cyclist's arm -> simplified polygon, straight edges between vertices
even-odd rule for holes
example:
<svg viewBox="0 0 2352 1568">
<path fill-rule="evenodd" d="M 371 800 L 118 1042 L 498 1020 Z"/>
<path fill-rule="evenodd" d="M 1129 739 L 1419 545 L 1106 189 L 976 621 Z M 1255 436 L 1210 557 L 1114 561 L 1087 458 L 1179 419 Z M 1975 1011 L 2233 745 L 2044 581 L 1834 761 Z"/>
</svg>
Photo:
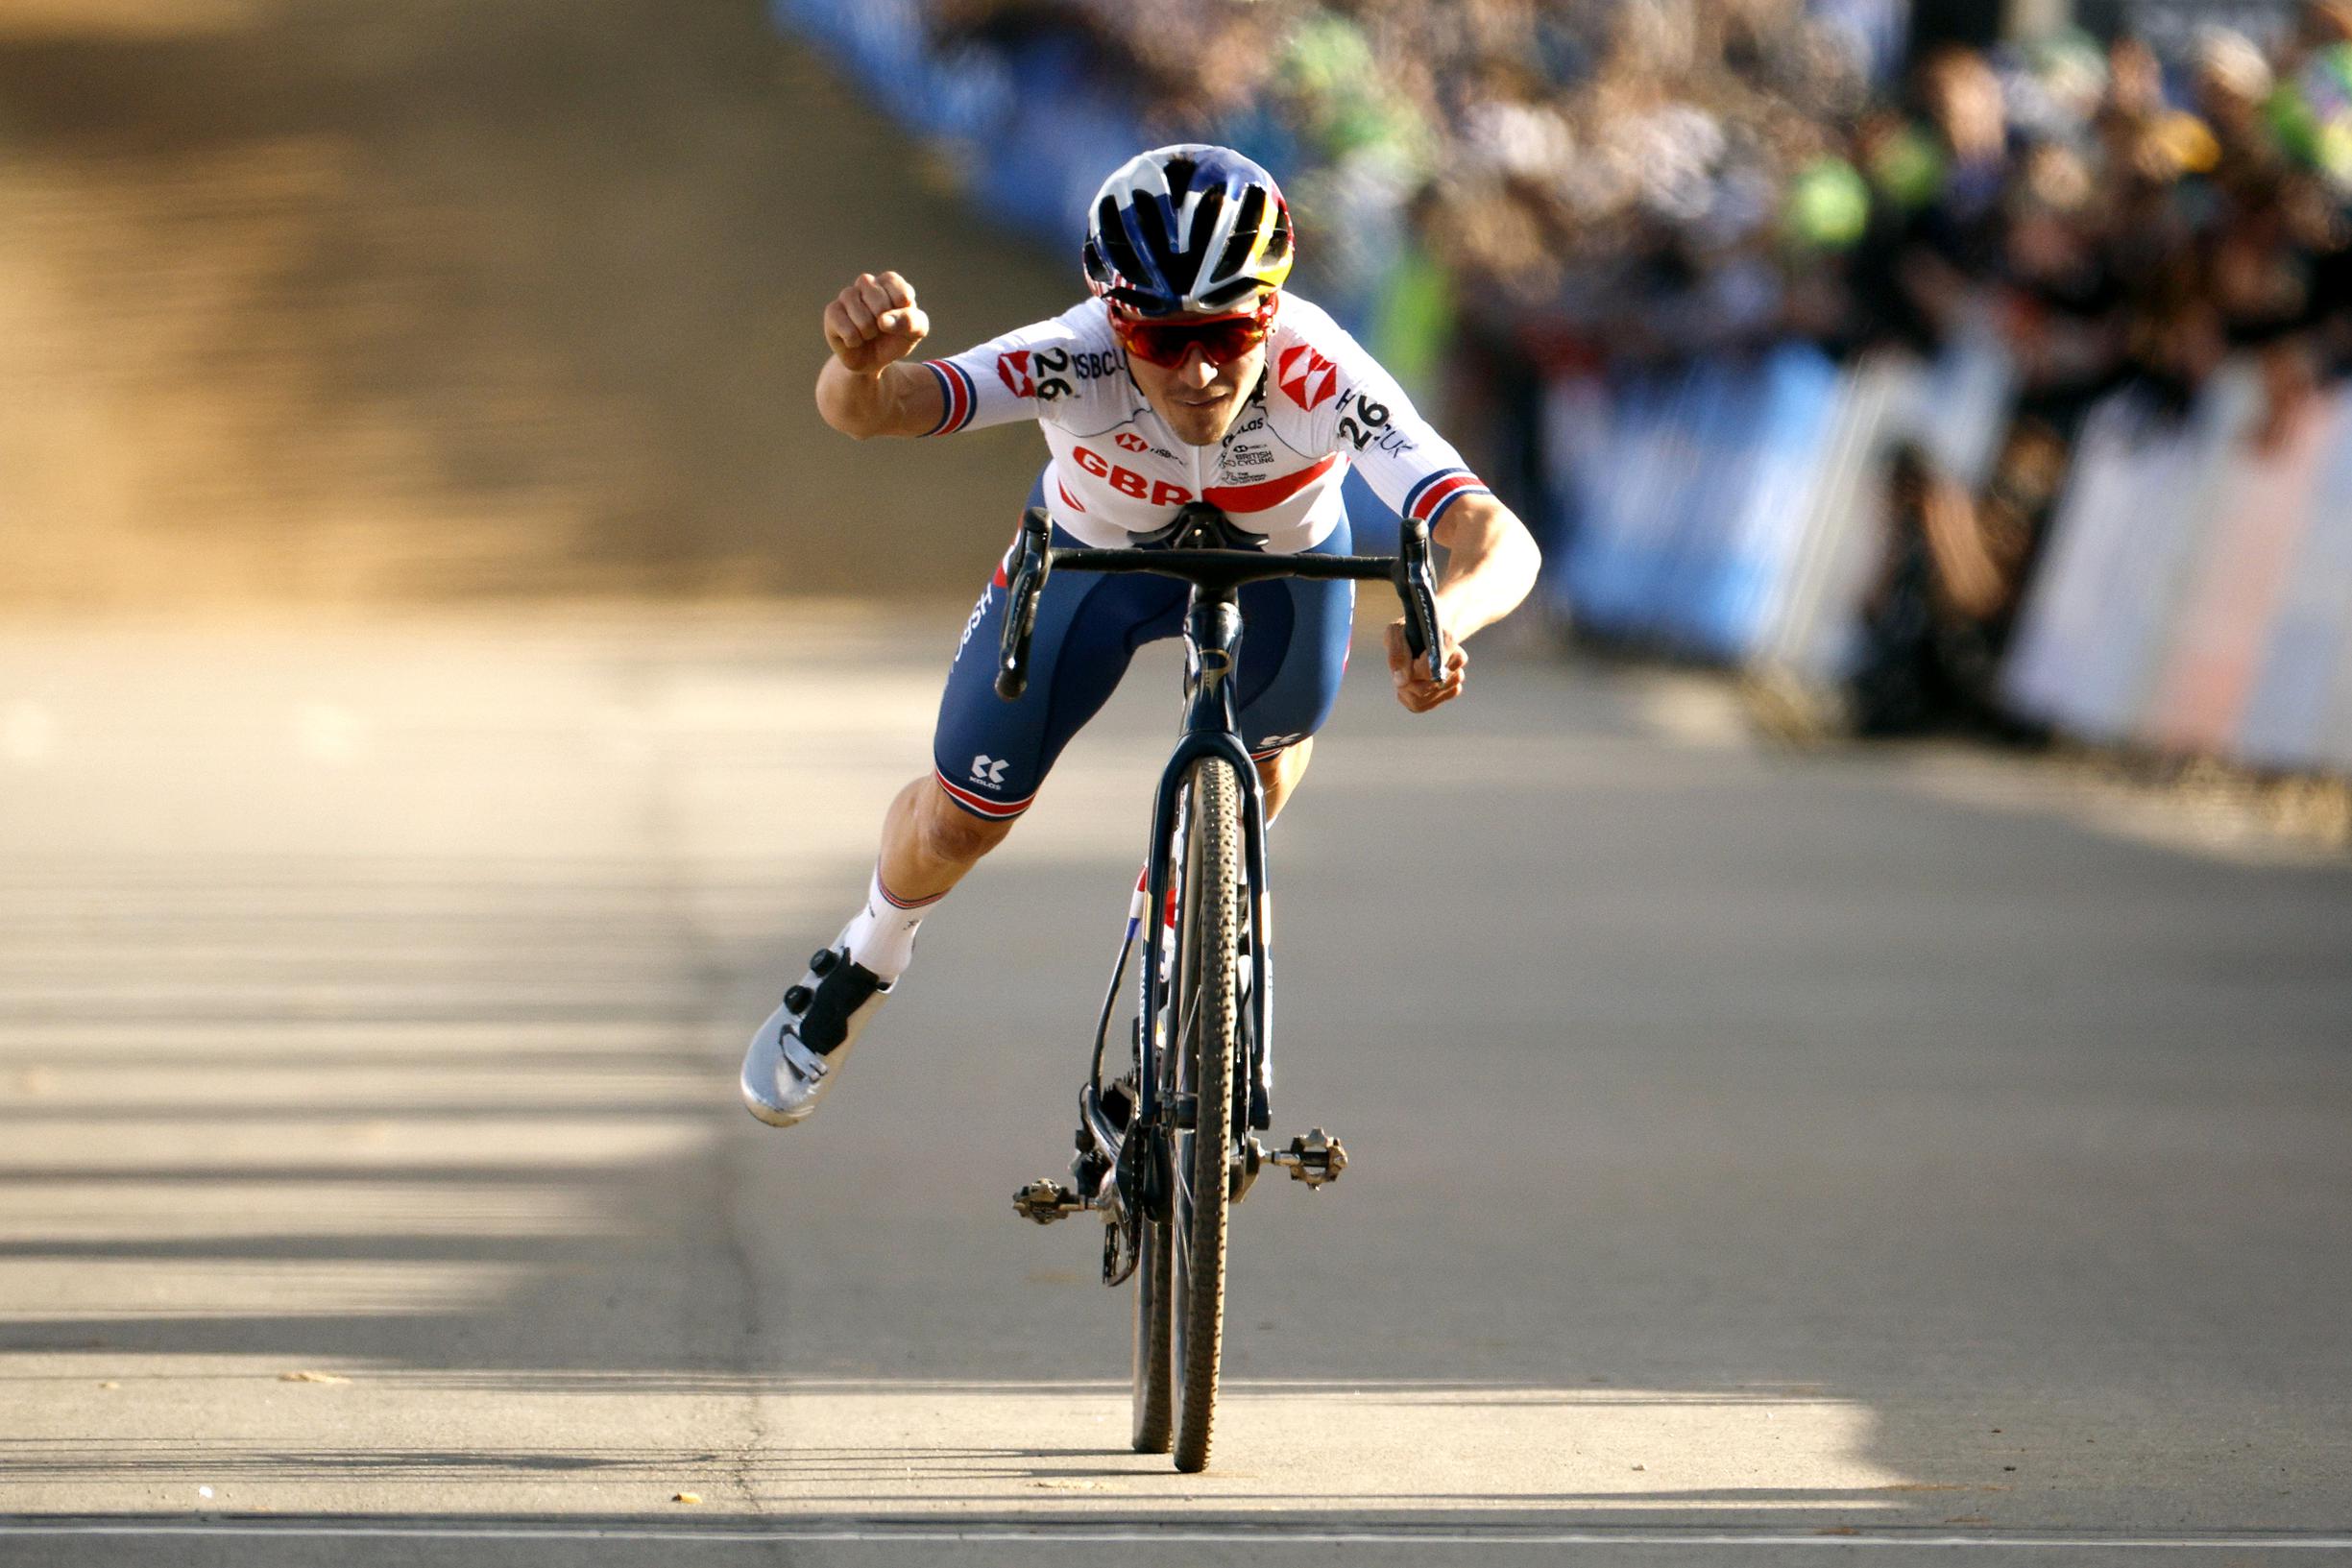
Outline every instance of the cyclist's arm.
<svg viewBox="0 0 2352 1568">
<path fill-rule="evenodd" d="M 1501 619 L 1522 602 L 1535 585 L 1541 559 L 1534 536 L 1509 508 L 1489 493 L 1466 495 L 1444 511 L 1432 527 L 1431 538 L 1447 551 L 1437 591 L 1443 626 L 1456 639 L 1464 639 Z"/>
<path fill-rule="evenodd" d="M 814 395 L 821 415 L 834 428 L 860 440 L 878 435 L 920 436 L 938 425 L 946 410 L 946 396 L 935 374 L 904 361 L 928 333 L 930 325 L 910 284 L 895 272 L 861 274 L 840 291 L 822 312 L 822 328 L 830 354 L 818 376 Z"/>
<path fill-rule="evenodd" d="M 830 425 L 858 439 L 880 435 L 914 437 L 943 435 L 1030 419 L 1051 420 L 1102 379 L 1102 367 L 1112 362 L 1106 344 L 1087 338 L 1088 326 L 1100 328 L 1101 306 L 1090 300 L 1055 319 L 1024 326 L 948 358 L 921 362 L 908 357 L 928 333 L 929 324 L 906 279 L 894 273 L 861 275 L 828 304 L 823 328 L 832 354 L 818 375 L 815 396 L 820 412 Z"/>
<path fill-rule="evenodd" d="M 830 426 L 859 440 L 879 436 L 915 437 L 929 434 L 942 422 L 947 399 L 936 376 L 924 365 L 894 361 L 869 375 L 852 372 L 837 357 L 828 359 L 818 376 L 815 395 L 820 413 Z"/>
<path fill-rule="evenodd" d="M 1334 328 L 1325 339 L 1347 383 L 1330 405 L 1332 447 L 1348 449 L 1374 494 L 1407 519 L 1424 522 L 1447 555 L 1437 589 L 1445 647 L 1440 659 L 1443 679 L 1431 681 L 1426 662 L 1409 655 L 1401 618 L 1388 627 L 1388 660 L 1400 701 L 1412 712 L 1425 712 L 1461 694 L 1469 659 L 1461 642 L 1509 614 L 1526 597 L 1536 580 L 1540 556 L 1532 535 L 1413 406 L 1401 387 L 1347 336 Z"/>
<path fill-rule="evenodd" d="M 1387 661 L 1400 702 L 1411 712 L 1424 712 L 1462 694 L 1469 659 L 1462 642 L 1482 628 L 1502 618 L 1522 601 L 1535 584 L 1540 554 L 1532 535 L 1509 509 L 1482 489 L 1451 498 L 1431 525 L 1431 538 L 1447 550 L 1437 590 L 1443 642 L 1443 680 L 1431 681 L 1426 661 L 1410 654 L 1402 618 L 1390 623 L 1386 633 Z"/>
</svg>

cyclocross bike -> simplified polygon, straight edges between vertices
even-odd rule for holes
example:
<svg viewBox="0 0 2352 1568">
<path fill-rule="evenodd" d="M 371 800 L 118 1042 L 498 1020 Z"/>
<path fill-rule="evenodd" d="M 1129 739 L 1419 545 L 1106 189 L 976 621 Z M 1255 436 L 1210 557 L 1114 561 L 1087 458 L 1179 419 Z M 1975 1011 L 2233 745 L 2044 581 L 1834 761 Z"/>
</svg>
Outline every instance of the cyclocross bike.
<svg viewBox="0 0 2352 1568">
<path fill-rule="evenodd" d="M 1255 1135 L 1271 1127 L 1270 887 L 1260 782 L 1238 730 L 1235 680 L 1244 630 L 1238 588 L 1284 576 L 1391 581 L 1403 602 L 1408 647 L 1442 680 L 1442 647 L 1425 523 L 1406 523 L 1396 557 L 1266 555 L 1213 506 L 1183 507 L 1161 548 L 1053 548 L 1045 512 L 1029 510 L 1013 548 L 996 688 L 1008 701 L 1025 690 L 1037 600 L 1051 571 L 1151 572 L 1189 582 L 1183 729 L 1156 790 L 1148 850 L 1094 1037 L 1091 1069 L 1081 1090 L 1072 1186 L 1040 1179 L 1015 1194 L 1015 1210 L 1043 1225 L 1084 1211 L 1103 1217 L 1103 1280 L 1111 1287 L 1138 1278 L 1133 1340 L 1133 1449 L 1174 1455 L 1177 1470 L 1197 1473 L 1208 1464 L 1222 1352 L 1229 1213 L 1270 1163 L 1314 1190 L 1337 1177 L 1347 1164 L 1344 1147 L 1319 1128 L 1271 1151 Z M 1104 1050 L 1138 934 L 1149 926 L 1128 1075 L 1104 1082 Z"/>
</svg>

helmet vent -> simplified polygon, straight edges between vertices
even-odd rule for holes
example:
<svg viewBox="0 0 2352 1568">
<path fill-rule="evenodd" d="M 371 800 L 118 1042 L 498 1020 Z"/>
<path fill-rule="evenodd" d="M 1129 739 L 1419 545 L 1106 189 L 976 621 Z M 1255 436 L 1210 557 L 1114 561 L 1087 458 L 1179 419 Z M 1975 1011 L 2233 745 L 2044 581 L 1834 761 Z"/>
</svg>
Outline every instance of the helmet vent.
<svg viewBox="0 0 2352 1568">
<path fill-rule="evenodd" d="M 1150 286 L 1153 277 L 1153 270 L 1138 251 L 1130 236 L 1114 201 L 1106 198 L 1101 205 L 1098 228 L 1103 257 L 1118 278 L 1130 285 Z"/>
<path fill-rule="evenodd" d="M 1238 216 L 1223 253 L 1207 275 L 1212 278 L 1232 277 L 1247 265 L 1256 241 L 1268 204 L 1266 194 L 1262 187 L 1251 186 L 1242 197 Z"/>
<path fill-rule="evenodd" d="M 1189 234 L 1178 235 L 1174 227 L 1182 220 L 1176 205 L 1157 200 L 1137 201 L 1131 210 L 1130 221 L 1142 253 L 1158 258 L 1156 269 L 1142 276 L 1158 277 L 1176 300 L 1181 301 L 1191 290 L 1205 258 L 1202 244 L 1207 234 L 1202 226 L 1203 213 L 1217 199 L 1213 191 L 1196 206 Z"/>
</svg>

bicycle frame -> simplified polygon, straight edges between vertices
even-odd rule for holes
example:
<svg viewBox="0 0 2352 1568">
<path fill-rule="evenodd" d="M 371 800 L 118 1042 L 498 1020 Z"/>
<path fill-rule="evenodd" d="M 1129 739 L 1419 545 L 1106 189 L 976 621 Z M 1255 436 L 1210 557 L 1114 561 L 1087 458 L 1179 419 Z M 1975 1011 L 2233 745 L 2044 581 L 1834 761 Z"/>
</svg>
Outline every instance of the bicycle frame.
<svg viewBox="0 0 2352 1568">
<path fill-rule="evenodd" d="M 1183 726 L 1155 789 L 1145 864 L 1098 1024 L 1090 1071 L 1082 1088 L 1073 1189 L 1044 1179 L 1015 1193 L 1014 1211 L 1043 1224 L 1087 1210 L 1103 1214 L 1103 1281 L 1113 1287 L 1141 1272 L 1135 1308 L 1133 1447 L 1142 1452 L 1174 1452 L 1178 1470 L 1197 1471 L 1208 1464 L 1225 1313 L 1228 1216 L 1269 1163 L 1316 1191 L 1347 1166 L 1344 1146 L 1319 1127 L 1272 1151 L 1255 1135 L 1271 1124 L 1271 905 L 1263 783 L 1240 733 L 1236 684 L 1245 635 L 1240 590 L 1247 583 L 1281 577 L 1390 581 L 1399 593 L 1407 647 L 1440 680 L 1444 658 L 1425 524 L 1405 522 L 1396 557 L 1270 556 L 1213 506 L 1192 504 L 1142 548 L 1052 548 L 1049 516 L 1031 508 L 1004 563 L 1008 600 L 1000 635 L 997 694 L 1017 701 L 1027 692 L 1030 647 L 1040 597 L 1053 569 L 1156 573 L 1188 583 L 1183 634 L 1187 656 Z M 1103 1062 L 1128 959 L 1147 928 L 1134 1041 L 1135 1081 L 1122 1120 L 1111 1118 Z M 1198 793 L 1191 786 L 1205 762 L 1231 768 L 1239 794 L 1228 798 L 1213 768 Z M 1196 887 L 1178 888 L 1179 863 L 1216 888 L 1213 904 Z M 1214 814 L 1214 835 L 1186 813 L 1199 808 Z M 1178 1017 L 1176 998 L 1202 1011 Z M 1238 866 L 1227 834 L 1240 833 Z"/>
<path fill-rule="evenodd" d="M 1082 1129 L 1111 1163 L 1117 1200 L 1130 1225 L 1161 1196 L 1164 1148 L 1154 1147 L 1149 1170 L 1126 1156 L 1130 1136 L 1147 1128 L 1154 1138 L 1174 1125 L 1159 1090 L 1170 977 L 1157 964 L 1158 928 L 1175 889 L 1176 840 L 1188 773 L 1204 757 L 1225 760 L 1238 776 L 1243 802 L 1243 866 L 1253 905 L 1247 911 L 1251 977 L 1247 1021 L 1250 1046 L 1243 1121 L 1251 1132 L 1269 1126 L 1272 1003 L 1269 874 L 1262 782 L 1239 732 L 1235 680 L 1244 634 L 1238 589 L 1246 583 L 1282 576 L 1390 581 L 1405 609 L 1407 645 L 1438 676 L 1443 655 L 1425 524 L 1405 524 L 1396 557 L 1267 556 L 1251 548 L 1213 548 L 1231 535 L 1229 522 L 1213 507 L 1195 505 L 1179 511 L 1173 548 L 1113 550 L 1050 547 L 1050 523 L 1041 508 L 1029 512 L 1006 562 L 1009 593 L 996 686 L 1000 696 L 1015 699 L 1027 688 L 1029 641 L 1038 598 L 1050 570 L 1145 571 L 1181 578 L 1192 586 L 1185 617 L 1187 674 L 1184 725 L 1156 788 L 1143 880 L 1099 1020 L 1089 1078 L 1080 1095 Z M 1150 928 L 1138 1013 L 1136 1101 L 1124 1127 L 1112 1122 L 1103 1104 L 1103 1060 L 1126 969 L 1140 929 Z M 1062 1200 L 1039 1198 L 1040 1214 L 1055 1218 L 1067 1209 Z M 1106 1251 L 1105 1282 L 1122 1280 Z M 1254 1177 L 1258 1152 L 1251 1139 L 1248 1170 Z"/>
<path fill-rule="evenodd" d="M 1265 915 L 1269 893 L 1262 782 L 1240 736 L 1233 680 L 1244 628 L 1235 589 L 1195 587 L 1187 614 L 1188 691 L 1184 725 L 1155 792 L 1146 880 L 1148 917 L 1165 909 L 1174 891 L 1175 833 L 1186 780 L 1195 761 L 1220 756 L 1239 774 L 1244 803 L 1244 864 L 1251 894 L 1250 947 L 1253 963 L 1249 1022 L 1251 1110 L 1257 1110 L 1255 1089 L 1267 1082 L 1272 987 Z M 1172 976 L 1164 975 L 1148 951 L 1144 975 L 1137 1116 L 1146 1124 L 1158 1116 L 1158 1052 L 1164 1045 L 1159 1029 Z"/>
<path fill-rule="evenodd" d="M 1270 1079 L 1272 978 L 1267 912 L 1270 888 L 1262 781 L 1240 735 L 1234 683 L 1244 627 L 1235 588 L 1195 586 L 1186 615 L 1187 688 L 1183 725 L 1155 790 L 1138 919 L 1131 919 L 1098 1027 L 1093 1069 L 1080 1097 L 1085 1124 L 1117 1171 L 1129 1174 L 1120 1156 L 1128 1134 L 1161 1126 L 1166 1115 L 1160 1093 L 1161 1052 L 1171 1045 L 1162 1026 L 1174 977 L 1156 962 L 1156 934 L 1146 944 L 1138 1025 L 1137 1101 L 1124 1130 L 1112 1122 L 1102 1104 L 1102 1058 L 1118 992 L 1139 929 L 1153 931 L 1176 892 L 1176 843 L 1188 776 L 1196 761 L 1218 757 L 1235 768 L 1243 798 L 1243 862 L 1252 900 L 1249 922 L 1252 973 L 1248 1027 L 1250 1048 L 1246 1122 L 1254 1128 L 1268 1124 L 1265 1089 Z M 1122 1190 L 1122 1200 L 1132 1205 L 1142 1194 Z"/>
</svg>

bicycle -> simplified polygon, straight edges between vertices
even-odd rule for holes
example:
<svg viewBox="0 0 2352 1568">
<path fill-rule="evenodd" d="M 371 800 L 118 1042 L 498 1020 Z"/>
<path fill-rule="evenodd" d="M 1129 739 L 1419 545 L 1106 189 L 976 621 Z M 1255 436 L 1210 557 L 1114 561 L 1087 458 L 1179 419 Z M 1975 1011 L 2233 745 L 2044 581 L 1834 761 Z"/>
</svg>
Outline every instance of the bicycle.
<svg viewBox="0 0 2352 1568">
<path fill-rule="evenodd" d="M 1244 628 L 1237 591 L 1242 584 L 1285 576 L 1391 581 L 1404 606 L 1408 648 L 1441 680 L 1443 654 L 1426 524 L 1407 522 L 1396 557 L 1265 555 L 1211 505 L 1182 507 L 1161 548 L 1053 548 L 1044 510 L 1029 510 L 1006 563 L 1009 599 L 1000 642 L 996 691 L 1008 701 L 1023 694 L 1038 597 L 1053 570 L 1157 573 L 1188 582 L 1184 725 L 1155 792 L 1149 846 L 1095 1033 L 1089 1075 L 1081 1088 L 1073 1188 L 1043 1178 L 1015 1193 L 1015 1212 L 1043 1225 L 1087 1211 L 1103 1215 L 1103 1283 L 1113 1288 L 1136 1276 L 1132 1447 L 1139 1453 L 1173 1453 L 1176 1470 L 1198 1473 L 1208 1463 L 1221 1365 L 1229 1214 L 1270 1164 L 1315 1190 L 1338 1178 L 1348 1161 L 1343 1145 L 1318 1128 L 1270 1151 L 1255 1135 L 1271 1128 L 1270 888 L 1260 780 L 1238 731 L 1234 681 Z M 1104 1051 L 1138 933 L 1154 914 L 1131 1032 L 1130 1073 L 1104 1083 Z"/>
</svg>

